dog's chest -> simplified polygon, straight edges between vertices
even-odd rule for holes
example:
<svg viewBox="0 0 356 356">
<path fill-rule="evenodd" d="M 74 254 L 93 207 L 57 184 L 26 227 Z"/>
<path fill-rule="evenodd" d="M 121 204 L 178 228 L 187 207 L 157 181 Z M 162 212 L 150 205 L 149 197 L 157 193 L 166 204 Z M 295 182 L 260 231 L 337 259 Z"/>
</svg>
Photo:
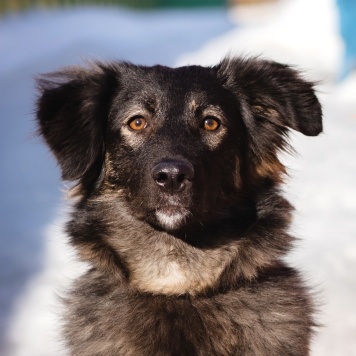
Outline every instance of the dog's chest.
<svg viewBox="0 0 356 356">
<path fill-rule="evenodd" d="M 167 257 L 160 260 L 153 261 L 153 260 L 147 258 L 140 261 L 134 265 L 131 269 L 130 282 L 133 287 L 146 292 L 169 294 L 183 294 L 194 286 L 194 277 L 188 274 L 185 267 L 179 262 L 170 260 Z"/>
<path fill-rule="evenodd" d="M 186 294 L 194 295 L 210 287 L 214 286 L 228 263 L 231 259 L 233 252 L 232 250 L 226 250 L 224 254 L 217 250 L 205 251 L 191 247 L 182 249 L 176 247 L 163 245 L 159 247 L 153 246 L 140 251 L 126 251 L 124 258 L 128 267 L 130 278 L 130 283 L 132 287 L 141 291 L 157 294 L 179 295 Z"/>
</svg>

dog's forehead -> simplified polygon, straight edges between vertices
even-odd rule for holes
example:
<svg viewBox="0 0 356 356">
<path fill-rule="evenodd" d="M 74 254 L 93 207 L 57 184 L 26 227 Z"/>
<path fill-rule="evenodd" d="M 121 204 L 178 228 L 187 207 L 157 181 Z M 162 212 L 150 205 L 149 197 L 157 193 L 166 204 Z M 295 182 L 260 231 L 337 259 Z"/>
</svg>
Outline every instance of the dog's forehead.
<svg viewBox="0 0 356 356">
<path fill-rule="evenodd" d="M 173 104 L 182 105 L 180 104 L 189 105 L 193 110 L 200 105 L 205 105 L 209 104 L 213 101 L 217 101 L 221 87 L 216 72 L 213 68 L 197 66 L 191 66 L 172 68 L 158 65 L 150 67 L 136 67 L 126 74 L 124 80 L 127 98 L 137 102 L 146 102 L 148 106 L 165 102 L 166 105 Z"/>
<path fill-rule="evenodd" d="M 175 68 L 166 67 L 157 65 L 150 67 L 136 67 L 134 73 L 131 71 L 125 75 L 125 86 L 127 90 L 138 95 L 144 93 L 147 97 L 149 93 L 152 97 L 163 96 L 178 99 L 182 99 L 186 100 L 188 96 L 195 97 L 197 102 L 199 98 L 204 98 L 214 93 L 214 88 L 218 87 L 218 82 L 216 73 L 213 69 L 199 66 L 190 66 Z"/>
</svg>

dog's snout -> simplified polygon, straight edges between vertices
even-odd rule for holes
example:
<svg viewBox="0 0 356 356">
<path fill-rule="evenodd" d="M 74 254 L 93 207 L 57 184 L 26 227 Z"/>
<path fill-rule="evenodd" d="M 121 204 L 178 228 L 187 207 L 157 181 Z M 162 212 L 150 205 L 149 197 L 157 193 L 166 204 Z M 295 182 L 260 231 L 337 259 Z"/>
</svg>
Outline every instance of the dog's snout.
<svg viewBox="0 0 356 356">
<path fill-rule="evenodd" d="M 157 185 L 162 189 L 172 193 L 177 192 L 184 188 L 187 181 L 191 181 L 194 177 L 194 170 L 193 166 L 189 162 L 181 160 L 165 160 L 155 165 L 152 171 L 152 176 Z"/>
</svg>

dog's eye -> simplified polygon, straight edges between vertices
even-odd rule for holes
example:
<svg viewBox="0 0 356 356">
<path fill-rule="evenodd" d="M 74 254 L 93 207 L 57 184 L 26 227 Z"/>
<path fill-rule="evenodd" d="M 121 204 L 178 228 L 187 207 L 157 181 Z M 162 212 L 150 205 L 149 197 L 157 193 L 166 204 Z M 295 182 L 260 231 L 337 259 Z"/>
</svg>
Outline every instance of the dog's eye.
<svg viewBox="0 0 356 356">
<path fill-rule="evenodd" d="M 209 116 L 204 119 L 202 127 L 203 129 L 209 131 L 213 131 L 217 130 L 220 126 L 220 122 L 217 118 Z"/>
<path fill-rule="evenodd" d="M 133 130 L 137 131 L 142 130 L 147 127 L 147 121 L 142 117 L 138 116 L 133 118 L 128 122 L 129 127 Z"/>
</svg>

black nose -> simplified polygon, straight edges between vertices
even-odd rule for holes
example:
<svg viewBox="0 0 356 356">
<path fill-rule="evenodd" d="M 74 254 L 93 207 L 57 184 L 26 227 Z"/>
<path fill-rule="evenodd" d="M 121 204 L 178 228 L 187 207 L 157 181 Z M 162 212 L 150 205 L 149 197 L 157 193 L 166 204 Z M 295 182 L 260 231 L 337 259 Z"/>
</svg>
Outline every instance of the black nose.
<svg viewBox="0 0 356 356">
<path fill-rule="evenodd" d="M 181 160 L 165 160 L 155 165 L 152 171 L 152 176 L 156 183 L 160 188 L 164 190 L 172 193 L 172 194 L 181 190 L 185 187 L 187 182 L 192 180 L 194 176 L 194 168 L 189 162 Z"/>
</svg>

